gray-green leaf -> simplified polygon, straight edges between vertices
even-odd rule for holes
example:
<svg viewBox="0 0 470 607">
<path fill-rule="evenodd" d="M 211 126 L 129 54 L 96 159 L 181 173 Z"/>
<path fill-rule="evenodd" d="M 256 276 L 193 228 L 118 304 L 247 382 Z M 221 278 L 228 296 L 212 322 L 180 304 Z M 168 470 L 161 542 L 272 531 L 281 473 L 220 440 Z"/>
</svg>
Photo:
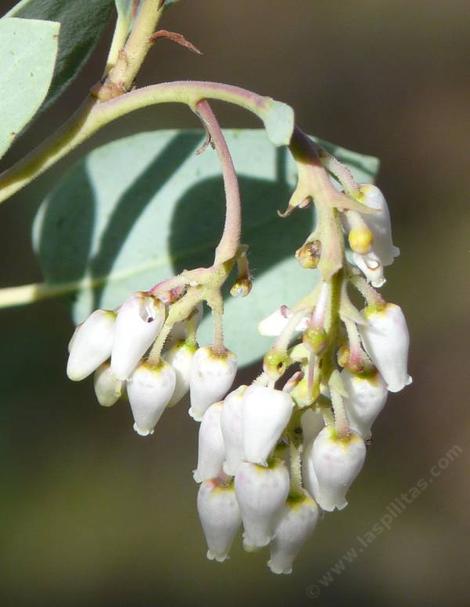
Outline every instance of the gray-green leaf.
<svg viewBox="0 0 470 607">
<path fill-rule="evenodd" d="M 6 18 L 0 20 L 0 89 L 1 93 L 0 114 L 0 158 L 13 142 L 17 135 L 35 114 L 45 98 L 52 79 L 57 53 L 60 24 L 47 21 Z"/>
<path fill-rule="evenodd" d="M 59 22 L 61 26 L 59 41 L 59 53 L 53 80 L 47 99 L 42 109 L 48 107 L 59 96 L 78 74 L 93 50 L 109 18 L 113 0 L 22 0 L 7 13 L 6 17 L 19 17 L 29 19 L 39 19 Z"/>
<path fill-rule="evenodd" d="M 34 230 L 34 241 L 46 279 L 52 286 L 67 283 L 64 290 L 76 290 L 72 302 L 74 319 L 79 323 L 97 306 L 115 308 L 134 290 L 143 290 L 183 269 L 212 264 L 214 250 L 222 230 L 224 215 L 223 185 L 215 152 L 210 148 L 200 155 L 195 154 L 204 139 L 203 132 L 164 130 L 136 135 L 113 142 L 91 152 L 72 169 L 42 205 Z M 226 299 L 225 331 L 227 347 L 237 352 L 241 365 L 254 361 L 269 347 L 270 340 L 257 335 L 257 323 L 279 305 L 294 303 L 315 285 L 316 273 L 299 266 L 292 254 L 312 229 L 313 215 L 310 209 L 298 211 L 285 220 L 278 217 L 277 210 L 284 209 L 296 179 L 296 170 L 285 148 L 274 148 L 263 130 L 224 131 L 239 175 L 243 204 L 243 242 L 250 245 L 249 257 L 255 279 L 253 292 L 244 299 Z M 338 159 L 347 156 L 356 178 L 362 182 L 373 180 L 377 167 L 377 160 L 334 147 Z M 212 329 L 209 315 L 201 325 L 201 343 L 210 341 Z"/>
</svg>

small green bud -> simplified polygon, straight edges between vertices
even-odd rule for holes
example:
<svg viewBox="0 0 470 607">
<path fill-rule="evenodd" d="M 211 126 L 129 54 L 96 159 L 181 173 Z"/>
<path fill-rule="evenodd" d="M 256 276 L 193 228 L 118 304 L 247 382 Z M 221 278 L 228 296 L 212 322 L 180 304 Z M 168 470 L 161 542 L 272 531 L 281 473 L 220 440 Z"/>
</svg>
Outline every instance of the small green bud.
<svg viewBox="0 0 470 607">
<path fill-rule="evenodd" d="M 326 332 L 322 329 L 315 328 L 309 327 L 303 334 L 303 343 L 309 348 L 317 355 L 321 354 L 325 349 L 327 347 L 328 341 Z"/>
<path fill-rule="evenodd" d="M 263 366 L 264 372 L 268 374 L 270 378 L 277 379 L 282 377 L 287 368 L 289 362 L 289 358 L 287 353 L 274 350 L 270 350 L 265 356 L 263 362 Z"/>
</svg>

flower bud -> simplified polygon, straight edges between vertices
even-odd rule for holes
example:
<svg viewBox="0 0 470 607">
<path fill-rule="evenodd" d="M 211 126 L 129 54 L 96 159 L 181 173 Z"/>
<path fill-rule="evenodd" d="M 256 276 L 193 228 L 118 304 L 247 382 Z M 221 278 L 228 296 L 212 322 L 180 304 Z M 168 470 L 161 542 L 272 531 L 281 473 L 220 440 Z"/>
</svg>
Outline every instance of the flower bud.
<svg viewBox="0 0 470 607">
<path fill-rule="evenodd" d="M 371 248 L 373 240 L 373 235 L 370 229 L 366 226 L 361 226 L 359 227 L 353 227 L 349 232 L 348 237 L 348 241 L 350 246 L 352 250 L 360 254 L 365 254 L 369 252 Z"/>
<path fill-rule="evenodd" d="M 227 485 L 217 479 L 204 481 L 201 485 L 198 492 L 197 503 L 198 512 L 208 547 L 207 559 L 222 562 L 228 558 L 228 554 L 235 535 L 242 522 L 233 484 Z"/>
<path fill-rule="evenodd" d="M 296 251 L 295 256 L 302 267 L 309 269 L 315 269 L 318 265 L 320 260 L 321 254 L 321 240 L 315 240 L 306 243 Z"/>
<path fill-rule="evenodd" d="M 131 408 L 134 418 L 134 429 L 140 436 L 146 436 L 153 433 L 156 425 L 173 394 L 176 382 L 175 373 L 171 366 L 161 360 L 159 364 L 153 365 L 147 362 L 139 365 L 127 382 L 127 391 Z"/>
<path fill-rule="evenodd" d="M 246 390 L 243 400 L 243 447 L 245 460 L 252 463 L 266 466 L 268 457 L 276 445 L 290 418 L 292 412 L 293 404 L 291 396 L 286 392 L 262 386 L 254 383 Z"/>
<path fill-rule="evenodd" d="M 306 492 L 305 495 L 292 497 L 288 498 L 275 531 L 275 535 L 270 547 L 271 555 L 267 565 L 274 574 L 290 574 L 292 571 L 292 566 L 295 559 L 306 540 L 313 531 L 317 523 L 319 516 L 319 509 L 316 503 Z"/>
<path fill-rule="evenodd" d="M 190 388 L 191 406 L 189 410 L 189 415 L 199 422 L 210 405 L 222 399 L 231 387 L 237 371 L 237 360 L 235 355 L 228 350 L 222 354 L 217 354 L 209 347 L 203 347 L 198 349 L 193 358 L 190 376 Z"/>
<path fill-rule="evenodd" d="M 239 467 L 235 479 L 235 490 L 241 513 L 244 528 L 243 543 L 245 550 L 250 551 L 268 545 L 274 535 L 274 531 L 289 491 L 289 476 L 286 465 L 280 459 L 275 459 L 269 467 L 261 466 L 244 461 Z"/>
<path fill-rule="evenodd" d="M 304 332 L 302 337 L 303 343 L 317 355 L 320 355 L 326 348 L 328 344 L 328 340 L 326 332 L 323 328 L 308 327 Z"/>
<path fill-rule="evenodd" d="M 413 381 L 407 371 L 409 340 L 409 333 L 404 315 L 399 305 L 388 303 L 382 308 L 368 306 L 362 312 L 367 321 L 365 325 L 359 326 L 360 335 L 365 348 L 387 385 L 388 390 L 392 392 L 398 392 Z"/>
<path fill-rule="evenodd" d="M 326 427 L 318 435 L 307 449 L 304 456 L 304 482 L 308 490 L 314 497 L 320 507 L 326 511 L 332 511 L 336 508 L 340 510 L 347 506 L 346 493 L 363 466 L 367 449 L 363 440 L 357 433 L 352 432 L 348 437 L 342 438 L 336 437 L 334 428 Z"/>
<path fill-rule="evenodd" d="M 252 287 L 252 281 L 250 277 L 244 276 L 246 277 L 239 277 L 233 285 L 230 290 L 231 296 L 236 297 L 244 297 L 248 295 L 251 291 Z"/>
<path fill-rule="evenodd" d="M 399 256 L 399 249 L 393 245 L 391 227 L 390 215 L 387 203 L 380 189 L 374 185 L 370 184 L 363 184 L 360 189 L 362 202 L 370 208 L 375 209 L 375 212 L 362 216 L 372 232 L 374 241 L 373 249 L 383 265 L 387 266 L 392 264 L 395 257 Z"/>
<path fill-rule="evenodd" d="M 285 372 L 287 368 L 289 361 L 289 357 L 287 352 L 274 349 L 272 349 L 266 353 L 263 360 L 263 371 L 267 374 L 270 379 L 276 380 L 280 378 Z"/>
<path fill-rule="evenodd" d="M 362 271 L 365 276 L 367 281 L 375 288 L 379 288 L 385 284 L 386 280 L 383 273 L 383 266 L 380 259 L 373 250 L 364 255 L 352 251 L 351 257 L 354 264 Z"/>
<path fill-rule="evenodd" d="M 115 377 L 108 362 L 104 362 L 96 371 L 94 377 L 94 390 L 99 404 L 105 407 L 109 407 L 113 405 L 118 401 L 122 394 L 123 386 L 123 382 Z"/>
<path fill-rule="evenodd" d="M 242 418 L 243 412 L 243 396 L 247 386 L 241 386 L 228 394 L 225 399 L 221 417 L 221 428 L 225 446 L 225 462 L 223 466 L 224 472 L 229 475 L 234 476 L 237 471 L 239 466 L 244 459 L 243 440 L 243 422 Z"/>
<path fill-rule="evenodd" d="M 262 336 L 273 337 L 279 336 L 290 320 L 294 313 L 286 306 L 282 306 L 258 323 L 258 331 Z M 297 333 L 303 331 L 307 328 L 309 320 L 309 313 L 306 311 L 305 317 L 301 318 L 296 328 Z"/>
<path fill-rule="evenodd" d="M 146 293 L 139 292 L 134 294 L 124 302 L 117 314 L 115 336 L 111 359 L 111 365 L 113 372 L 117 378 L 123 380 L 128 378 L 137 366 L 142 357 L 155 340 L 165 320 L 165 306 L 161 301 Z"/>
<path fill-rule="evenodd" d="M 111 354 L 115 333 L 116 315 L 114 312 L 105 310 L 95 310 L 75 331 L 69 344 L 70 352 L 67 365 L 67 376 L 74 381 L 81 381 L 92 373 L 104 362 L 108 359 Z"/>
<path fill-rule="evenodd" d="M 369 439 L 372 425 L 379 414 L 385 405 L 388 393 L 386 385 L 378 371 L 370 373 L 360 374 L 352 373 L 345 368 L 341 373 L 344 386 L 348 393 L 348 397 L 344 400 L 344 404 L 351 429 L 359 434 L 365 439 Z"/>
<path fill-rule="evenodd" d="M 198 454 L 198 460 L 197 469 L 193 471 L 194 480 L 199 483 L 203 481 L 215 478 L 222 472 L 222 468 L 225 457 L 225 449 L 220 420 L 224 404 L 220 402 L 211 405 L 204 414 L 199 429 Z"/>
<path fill-rule="evenodd" d="M 174 368 L 176 379 L 176 383 L 173 395 L 168 404 L 169 408 L 175 405 L 189 392 L 190 375 L 193 358 L 197 348 L 197 346 L 187 342 L 180 341 L 173 344 L 164 354 L 164 359 Z"/>
</svg>

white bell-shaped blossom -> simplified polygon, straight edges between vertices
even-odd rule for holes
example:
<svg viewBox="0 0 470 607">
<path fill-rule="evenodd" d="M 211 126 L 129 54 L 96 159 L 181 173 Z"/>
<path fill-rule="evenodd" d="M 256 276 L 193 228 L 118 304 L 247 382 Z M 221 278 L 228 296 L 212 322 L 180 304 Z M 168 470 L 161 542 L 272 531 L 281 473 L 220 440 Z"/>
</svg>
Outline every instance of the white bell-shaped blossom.
<svg viewBox="0 0 470 607">
<path fill-rule="evenodd" d="M 319 516 L 319 509 L 316 503 L 307 493 L 301 496 L 289 497 L 284 507 L 275 531 L 274 538 L 270 546 L 270 559 L 267 565 L 274 574 L 290 574 L 292 571 L 293 562 L 300 551 L 307 538 L 311 535 L 317 523 Z"/>
<path fill-rule="evenodd" d="M 190 375 L 193 358 L 196 351 L 196 346 L 191 343 L 178 341 L 174 343 L 164 354 L 165 360 L 172 366 L 175 371 L 176 377 L 176 384 L 174 393 L 168 405 L 170 407 L 175 405 L 189 392 Z"/>
<path fill-rule="evenodd" d="M 243 397 L 247 387 L 243 385 L 228 394 L 224 400 L 224 405 L 221 417 L 221 426 L 225 447 L 225 461 L 223 465 L 224 472 L 229 475 L 234 476 L 237 471 L 239 466 L 244 459 L 243 438 Z"/>
<path fill-rule="evenodd" d="M 284 305 L 277 309 L 258 323 L 258 331 L 262 336 L 275 337 L 280 335 L 294 314 L 288 307 Z M 306 312 L 305 316 L 300 319 L 296 327 L 296 332 L 302 332 L 308 327 L 310 313 Z"/>
<path fill-rule="evenodd" d="M 216 479 L 204 481 L 200 486 L 197 498 L 197 509 L 208 547 L 207 559 L 222 562 L 228 558 L 228 554 L 235 535 L 241 524 L 241 516 L 233 484 L 226 485 L 223 481 Z"/>
<path fill-rule="evenodd" d="M 74 381 L 81 381 L 92 373 L 104 362 L 110 357 L 113 346 L 115 333 L 116 315 L 113 311 L 101 310 L 96 310 L 79 326 L 76 329 L 69 344 L 69 356 L 67 366 L 67 376 Z"/>
<path fill-rule="evenodd" d="M 118 379 L 125 380 L 130 376 L 139 363 L 139 361 L 155 340 L 165 320 L 165 307 L 163 303 L 148 293 L 140 292 L 134 294 L 123 303 L 118 312 L 116 322 L 115 336 L 111 359 L 111 365 L 113 372 Z"/>
<path fill-rule="evenodd" d="M 139 365 L 127 382 L 127 392 L 134 419 L 134 429 L 140 436 L 146 436 L 153 433 L 156 425 L 172 396 L 176 382 L 175 373 L 172 367 L 162 360 L 156 366 L 146 362 Z"/>
<path fill-rule="evenodd" d="M 203 417 L 199 429 L 198 452 L 198 462 L 196 470 L 193 473 L 194 479 L 197 483 L 214 478 L 220 475 L 225 458 L 225 452 L 224 441 L 221 428 L 221 416 L 224 406 L 223 402 L 219 402 L 213 404 L 208 408 Z"/>
<path fill-rule="evenodd" d="M 293 406 L 293 402 L 289 393 L 252 383 L 245 392 L 243 400 L 243 448 L 246 461 L 265 466 L 268 458 L 278 441 L 290 418 Z"/>
<path fill-rule="evenodd" d="M 115 377 L 111 369 L 109 362 L 104 362 L 96 371 L 94 377 L 94 390 L 99 404 L 105 407 L 109 407 L 113 405 L 118 401 L 122 394 L 123 388 L 123 382 Z"/>
<path fill-rule="evenodd" d="M 215 402 L 222 400 L 230 388 L 234 380 L 237 370 L 237 360 L 235 354 L 227 350 L 221 354 L 215 353 L 211 347 L 201 347 L 196 352 L 193 358 L 190 376 L 190 392 L 191 406 L 189 410 L 189 415 L 197 421 L 200 421 L 208 407 Z"/>
<path fill-rule="evenodd" d="M 319 433 L 323 429 L 324 425 L 324 421 L 323 416 L 320 410 L 316 409 L 314 410 L 310 408 L 304 411 L 301 418 L 301 424 L 303 436 L 303 440 L 304 444 L 310 443 Z"/>
<path fill-rule="evenodd" d="M 370 306 L 363 310 L 363 314 L 368 323 L 358 326 L 364 347 L 382 376 L 387 385 L 388 390 L 392 392 L 398 392 L 413 381 L 407 372 L 409 341 L 409 334 L 405 317 L 400 307 L 396 304 L 388 303 L 382 308 Z"/>
<path fill-rule="evenodd" d="M 376 186 L 372 184 L 363 184 L 360 189 L 363 204 L 375 210 L 375 212 L 362 216 L 373 235 L 373 250 L 379 258 L 384 266 L 392 265 L 395 257 L 399 256 L 399 249 L 393 245 L 390 215 L 387 203 L 380 189 Z"/>
<path fill-rule="evenodd" d="M 378 371 L 365 374 L 353 373 L 344 368 L 341 374 L 343 384 L 349 395 L 343 401 L 351 429 L 355 431 L 365 439 L 370 437 L 372 425 L 379 414 L 385 405 L 388 394 L 387 386 Z"/>
<path fill-rule="evenodd" d="M 359 473 L 365 461 L 366 449 L 364 441 L 359 434 L 352 432 L 345 438 L 338 438 L 333 428 L 325 427 L 306 450 L 304 454 L 303 479 L 306 487 L 321 508 L 326 511 L 340 510 L 347 506 L 346 494 L 353 481 Z"/>
<path fill-rule="evenodd" d="M 352 261 L 363 273 L 367 281 L 375 288 L 379 288 L 385 284 L 386 280 L 384 277 L 383 269 L 383 265 L 377 254 L 373 250 L 365 254 L 360 254 L 356 252 L 351 252 L 351 257 Z"/>
<path fill-rule="evenodd" d="M 245 549 L 251 551 L 269 544 L 272 538 L 283 507 L 289 492 L 289 475 L 285 463 L 279 459 L 275 459 L 269 467 L 261 466 L 244 461 L 239 467 L 235 476 L 235 490 L 241 513 L 244 528 L 243 543 Z"/>
</svg>

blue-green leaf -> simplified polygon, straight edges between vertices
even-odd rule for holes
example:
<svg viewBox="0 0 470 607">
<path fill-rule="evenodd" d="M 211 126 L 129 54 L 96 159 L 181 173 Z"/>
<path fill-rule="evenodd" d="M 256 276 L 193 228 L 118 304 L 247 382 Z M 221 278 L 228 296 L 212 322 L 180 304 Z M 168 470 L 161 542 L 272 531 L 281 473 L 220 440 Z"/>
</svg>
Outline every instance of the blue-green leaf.
<svg viewBox="0 0 470 607">
<path fill-rule="evenodd" d="M 59 23 L 46 21 L 7 18 L 0 20 L 0 89 L 1 93 L 0 112 L 0 158 L 6 152 L 18 134 L 31 119 L 40 107 L 51 84 L 58 47 Z"/>
<path fill-rule="evenodd" d="M 6 17 L 16 17 L 28 19 L 38 19 L 59 22 L 61 26 L 59 41 L 59 51 L 53 81 L 43 109 L 53 103 L 57 98 L 75 78 L 89 57 L 99 39 L 108 20 L 113 6 L 113 0 L 22 0 L 7 13 Z"/>
<path fill-rule="evenodd" d="M 42 205 L 34 229 L 34 241 L 46 279 L 50 285 L 65 285 L 64 290 L 76 291 L 71 302 L 75 321 L 82 321 L 96 306 L 115 308 L 134 290 L 142 290 L 187 268 L 211 265 L 215 247 L 222 231 L 224 212 L 223 185 L 215 152 L 210 148 L 200 155 L 195 154 L 204 139 L 204 132 L 166 130 L 140 134 L 115 141 L 91 152 L 70 171 Z M 297 178 L 295 168 L 285 148 L 274 148 L 262 130 L 225 131 L 239 177 L 243 202 L 243 242 L 250 245 L 249 257 L 255 279 L 253 292 L 244 299 L 227 299 L 225 329 L 227 346 L 237 352 L 242 365 L 257 360 L 269 346 L 270 341 L 257 335 L 256 323 L 280 304 L 293 304 L 315 284 L 316 273 L 299 266 L 292 255 L 312 229 L 313 217 L 311 209 L 300 211 L 283 220 L 276 211 L 284 208 Z M 377 166 L 376 159 L 351 153 L 335 146 L 337 158 L 347 154 L 354 173 L 361 182 L 373 180 Z M 211 321 L 209 315 L 201 324 L 202 342 L 210 341 Z"/>
</svg>

